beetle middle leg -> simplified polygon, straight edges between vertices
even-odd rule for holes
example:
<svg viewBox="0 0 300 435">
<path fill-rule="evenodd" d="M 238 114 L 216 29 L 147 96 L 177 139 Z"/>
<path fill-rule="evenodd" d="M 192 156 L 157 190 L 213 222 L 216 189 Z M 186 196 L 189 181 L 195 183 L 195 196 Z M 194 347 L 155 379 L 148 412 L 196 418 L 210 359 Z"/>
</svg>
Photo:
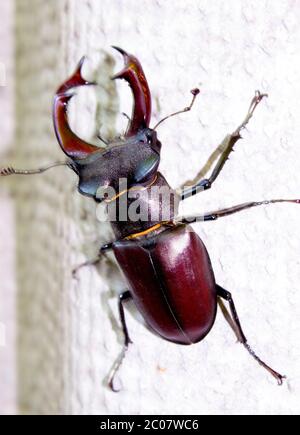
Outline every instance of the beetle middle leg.
<svg viewBox="0 0 300 435">
<path fill-rule="evenodd" d="M 238 340 L 246 349 L 253 358 L 276 379 L 279 385 L 282 385 L 285 378 L 285 376 L 283 376 L 274 370 L 261 360 L 252 349 L 248 343 L 247 339 L 243 331 L 236 309 L 231 293 L 221 287 L 222 286 L 217 285 L 217 293 L 219 297 L 225 300 L 229 303 L 230 313 L 228 311 L 226 307 L 222 304 L 220 304 L 225 317 L 234 331 L 236 335 Z"/>
<path fill-rule="evenodd" d="M 112 249 L 112 247 L 113 243 L 109 243 L 104 245 L 100 248 L 98 255 L 95 258 L 88 260 L 85 262 L 77 266 L 72 270 L 72 274 L 74 278 L 77 278 L 77 275 L 80 269 L 85 268 L 83 267 L 95 266 L 100 262 L 103 257 L 104 253 Z"/>
<path fill-rule="evenodd" d="M 249 202 L 230 207 L 228 208 L 222 209 L 208 213 L 190 216 L 179 216 L 174 219 L 174 223 L 183 223 L 187 224 L 197 222 L 214 221 L 222 217 L 225 217 L 248 209 L 265 205 L 269 205 L 279 203 L 289 203 L 300 204 L 300 199 L 276 199 L 272 200 L 258 201 Z"/>
<path fill-rule="evenodd" d="M 125 313 L 123 303 L 131 299 L 132 297 L 129 291 L 126 291 L 119 295 L 119 305 L 118 303 L 119 310 L 119 314 L 123 332 L 124 338 L 124 343 L 122 351 L 118 359 L 114 365 L 110 374 L 108 384 L 112 391 L 118 392 L 119 390 L 115 388 L 114 383 L 115 377 L 119 370 L 121 366 L 127 352 L 129 345 L 133 342 L 130 338 L 127 326 L 125 317 Z"/>
<path fill-rule="evenodd" d="M 211 188 L 213 183 L 217 178 L 221 172 L 225 164 L 233 150 L 235 144 L 241 137 L 241 132 L 247 125 L 252 117 L 255 110 L 257 106 L 263 98 L 267 96 L 266 94 L 263 94 L 258 91 L 256 91 L 255 95 L 252 100 L 246 116 L 242 123 L 238 126 L 234 132 L 226 136 L 218 148 L 223 150 L 218 160 L 216 165 L 208 179 L 197 178 L 202 176 L 202 171 L 198 174 L 194 180 L 186 182 L 179 190 L 178 188 L 178 193 L 182 200 L 186 199 L 200 192 Z M 210 166 L 210 160 L 208 162 L 206 166 Z"/>
</svg>

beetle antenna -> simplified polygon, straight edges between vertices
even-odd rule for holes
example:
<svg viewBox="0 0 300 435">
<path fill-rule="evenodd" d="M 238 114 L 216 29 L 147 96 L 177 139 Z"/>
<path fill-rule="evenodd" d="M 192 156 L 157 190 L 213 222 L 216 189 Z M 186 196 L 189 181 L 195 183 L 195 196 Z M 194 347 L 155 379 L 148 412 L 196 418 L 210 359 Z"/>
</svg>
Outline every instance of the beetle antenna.
<svg viewBox="0 0 300 435">
<path fill-rule="evenodd" d="M 70 162 L 64 161 L 66 162 L 56 162 L 44 167 L 36 169 L 37 170 L 22 170 L 16 169 L 12 167 L 1 168 L 0 171 L 0 176 L 21 175 L 29 175 L 40 174 L 46 171 L 55 167 L 62 166 L 68 166 Z"/>
<path fill-rule="evenodd" d="M 156 130 L 158 126 L 168 119 L 174 116 L 190 111 L 192 108 L 196 99 L 196 98 L 200 92 L 201 91 L 197 88 L 195 88 L 190 91 L 192 95 L 193 95 L 192 100 L 189 106 L 184 108 L 184 109 L 173 113 L 165 117 L 158 122 L 153 129 L 154 130 Z"/>
</svg>

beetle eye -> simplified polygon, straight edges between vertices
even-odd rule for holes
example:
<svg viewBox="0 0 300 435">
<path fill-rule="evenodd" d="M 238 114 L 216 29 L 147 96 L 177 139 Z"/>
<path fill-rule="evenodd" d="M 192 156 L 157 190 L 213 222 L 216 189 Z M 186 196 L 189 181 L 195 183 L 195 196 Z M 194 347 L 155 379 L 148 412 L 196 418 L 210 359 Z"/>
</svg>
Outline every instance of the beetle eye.
<svg viewBox="0 0 300 435">
<path fill-rule="evenodd" d="M 151 144 L 153 140 L 153 136 L 152 133 L 148 132 L 146 135 L 147 139 L 147 143 L 150 144 Z"/>
</svg>

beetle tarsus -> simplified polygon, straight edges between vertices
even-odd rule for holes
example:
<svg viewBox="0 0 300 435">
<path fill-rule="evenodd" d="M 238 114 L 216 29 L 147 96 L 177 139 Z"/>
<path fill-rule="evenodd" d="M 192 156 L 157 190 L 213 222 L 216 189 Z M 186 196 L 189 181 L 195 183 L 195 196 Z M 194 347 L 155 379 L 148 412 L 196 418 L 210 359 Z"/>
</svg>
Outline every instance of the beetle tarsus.
<svg viewBox="0 0 300 435">
<path fill-rule="evenodd" d="M 122 331 L 124 336 L 124 343 L 122 351 L 120 355 L 114 365 L 110 374 L 108 384 L 110 388 L 113 392 L 118 392 L 121 390 L 115 388 L 115 378 L 124 360 L 130 344 L 132 344 L 132 340 L 130 338 L 126 322 L 125 313 L 123 303 L 131 299 L 131 295 L 129 291 L 124 291 L 126 292 L 121 293 L 119 297 L 118 310 L 119 308 L 119 315 L 122 327 Z"/>
<path fill-rule="evenodd" d="M 282 385 L 283 381 L 286 377 L 280 374 L 274 370 L 259 358 L 250 346 L 246 337 L 243 331 L 231 293 L 226 290 L 220 286 L 216 285 L 218 297 L 226 300 L 229 304 L 230 314 L 224 304 L 221 308 L 226 319 L 234 331 L 236 335 L 238 340 L 245 348 L 248 352 L 258 363 L 261 366 L 269 372 L 277 381 L 278 385 Z"/>
<path fill-rule="evenodd" d="M 244 120 L 240 125 L 235 131 L 232 135 L 240 135 L 241 130 L 246 128 L 246 127 L 253 115 L 256 108 L 263 98 L 267 98 L 269 94 L 263 93 L 262 93 L 258 90 L 257 90 L 251 102 L 249 107 L 248 112 Z"/>
<path fill-rule="evenodd" d="M 24 170 L 16 169 L 12 167 L 8 167 L 0 169 L 0 176 L 21 175 L 31 175 L 40 174 L 45 172 L 55 167 L 62 166 L 68 166 L 70 162 L 56 162 L 51 164 L 44 167 L 32 170 Z"/>
<path fill-rule="evenodd" d="M 120 392 L 122 388 L 116 388 L 115 385 L 115 379 L 118 372 L 126 356 L 129 346 L 130 343 L 132 343 L 130 339 L 129 343 L 124 345 L 121 353 L 118 358 L 118 359 L 115 364 L 109 377 L 108 385 L 111 390 L 116 393 Z"/>
<path fill-rule="evenodd" d="M 15 169 L 11 167 L 6 167 L 8 168 L 2 168 L 0 171 L 0 176 L 7 176 L 15 174 Z"/>
<path fill-rule="evenodd" d="M 250 346 L 247 341 L 244 343 L 242 343 L 245 348 L 248 352 L 258 363 L 260 365 L 268 371 L 277 381 L 279 386 L 283 386 L 283 382 L 286 378 L 287 377 L 280 374 L 274 370 L 260 359 L 253 350 Z"/>
</svg>

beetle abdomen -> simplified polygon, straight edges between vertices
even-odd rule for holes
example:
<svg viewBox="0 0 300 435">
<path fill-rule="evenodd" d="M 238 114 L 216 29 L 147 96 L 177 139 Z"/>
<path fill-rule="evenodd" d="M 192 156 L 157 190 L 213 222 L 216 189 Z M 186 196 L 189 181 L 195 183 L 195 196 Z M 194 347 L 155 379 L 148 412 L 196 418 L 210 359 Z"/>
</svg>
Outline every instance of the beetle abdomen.
<svg viewBox="0 0 300 435">
<path fill-rule="evenodd" d="M 133 298 L 138 308 L 151 328 L 162 337 L 173 342 L 183 344 L 191 344 L 200 341 L 208 334 L 214 323 L 216 314 L 217 300 L 215 282 L 210 260 L 205 247 L 203 243 L 196 233 L 190 227 L 181 225 L 165 231 L 155 236 L 138 240 L 119 241 L 114 244 L 114 253 L 130 285 Z"/>
</svg>

